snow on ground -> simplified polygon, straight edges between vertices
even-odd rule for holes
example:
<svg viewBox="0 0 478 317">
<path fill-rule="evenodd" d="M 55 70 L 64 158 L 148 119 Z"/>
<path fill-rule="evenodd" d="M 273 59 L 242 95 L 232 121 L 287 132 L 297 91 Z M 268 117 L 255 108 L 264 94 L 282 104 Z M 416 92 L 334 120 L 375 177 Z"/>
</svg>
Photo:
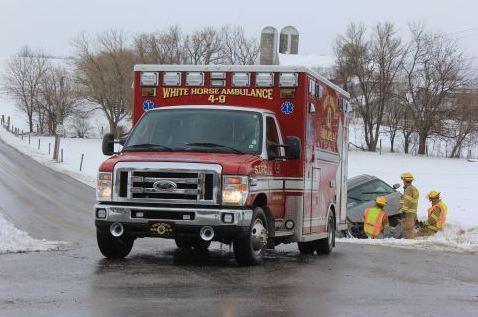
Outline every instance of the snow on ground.
<svg viewBox="0 0 478 317">
<path fill-rule="evenodd" d="M 63 149 L 63 163 L 57 163 L 52 158 L 54 139 L 53 137 L 41 137 L 31 136 L 29 145 L 27 134 L 23 138 L 15 136 L 2 128 L 0 130 L 0 138 L 8 144 L 12 146 L 41 163 L 55 170 L 68 175 L 83 182 L 89 186 L 94 187 L 96 182 L 96 176 L 99 165 L 107 157 L 101 154 L 101 140 L 97 139 L 88 139 L 62 138 L 60 142 L 60 148 Z M 84 154 L 82 170 L 80 173 L 81 154 Z M 38 149 L 38 140 L 40 140 L 40 149 Z M 49 155 L 49 143 L 51 149 Z"/>
<path fill-rule="evenodd" d="M 369 174 L 377 176 L 390 184 L 401 183 L 400 174 L 406 171 L 412 172 L 416 179 L 414 183 L 420 192 L 420 196 L 418 208 L 418 219 L 425 219 L 427 214 L 426 210 L 431 205 L 425 196 L 430 190 L 435 189 L 441 192 L 441 196 L 448 208 L 447 224 L 444 232 L 438 234 L 433 237 L 419 238 L 415 240 L 393 239 L 375 240 L 353 239 L 346 238 L 337 240 L 342 242 L 392 246 L 408 248 L 413 248 L 441 250 L 478 252 L 478 209 L 475 203 L 476 185 L 478 185 L 478 162 L 469 162 L 463 159 L 455 159 L 420 157 L 401 154 L 386 154 L 380 155 L 376 153 L 351 151 L 349 158 L 349 178 L 361 174 Z"/>
<path fill-rule="evenodd" d="M 369 239 L 341 238 L 337 239 L 338 242 L 353 243 L 359 244 L 376 245 L 399 247 L 413 249 L 441 250 L 459 252 L 478 252 L 478 226 L 471 227 L 469 228 L 451 223 L 448 223 L 445 230 L 432 237 L 421 237 L 414 239 L 396 239 L 392 238 L 382 239 Z"/>
<path fill-rule="evenodd" d="M 0 211 L 0 254 L 9 253 L 14 253 L 35 251 L 39 251 L 58 250 L 63 243 L 61 242 L 34 239 L 25 232 L 20 230 L 16 228 L 2 216 L 2 214 Z"/>
</svg>

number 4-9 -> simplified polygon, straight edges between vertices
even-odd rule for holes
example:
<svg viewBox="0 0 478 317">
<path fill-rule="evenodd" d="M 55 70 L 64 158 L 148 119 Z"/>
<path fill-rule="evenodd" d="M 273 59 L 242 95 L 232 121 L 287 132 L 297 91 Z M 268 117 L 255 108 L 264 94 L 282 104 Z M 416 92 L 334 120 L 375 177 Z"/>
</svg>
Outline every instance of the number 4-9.
<svg viewBox="0 0 478 317">
<path fill-rule="evenodd" d="M 224 95 L 220 95 L 217 97 L 216 97 L 213 95 L 209 95 L 208 100 L 211 103 L 219 102 L 220 103 L 225 103 L 226 101 L 226 96 Z"/>
</svg>

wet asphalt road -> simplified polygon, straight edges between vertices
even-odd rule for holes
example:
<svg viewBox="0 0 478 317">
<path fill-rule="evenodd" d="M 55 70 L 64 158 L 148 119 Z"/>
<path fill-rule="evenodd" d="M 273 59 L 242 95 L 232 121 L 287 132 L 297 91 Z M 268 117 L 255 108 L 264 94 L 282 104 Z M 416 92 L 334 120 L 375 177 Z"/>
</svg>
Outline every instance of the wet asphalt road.
<svg viewBox="0 0 478 317">
<path fill-rule="evenodd" d="M 264 265 L 256 267 L 238 267 L 228 247 L 215 244 L 209 253 L 180 252 L 170 241 L 147 239 L 137 241 L 132 253 L 125 261 L 110 261 L 103 259 L 96 247 L 92 209 L 95 194 L 91 188 L 63 175 L 58 174 L 42 166 L 9 147 L 0 140 L 0 212 L 18 227 L 35 237 L 70 242 L 60 251 L 0 255 L 0 316 L 257 316 L 476 316 L 478 312 L 478 255 L 437 252 L 344 244 L 339 244 L 330 256 L 299 256 L 295 245 L 280 247 L 275 252 L 269 252 Z"/>
</svg>

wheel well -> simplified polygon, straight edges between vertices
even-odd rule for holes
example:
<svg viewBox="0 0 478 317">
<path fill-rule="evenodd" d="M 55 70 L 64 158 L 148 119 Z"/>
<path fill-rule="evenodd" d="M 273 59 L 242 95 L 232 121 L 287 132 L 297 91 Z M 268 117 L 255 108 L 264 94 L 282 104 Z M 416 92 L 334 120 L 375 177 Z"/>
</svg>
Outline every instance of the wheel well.
<svg viewBox="0 0 478 317">
<path fill-rule="evenodd" d="M 253 203 L 253 206 L 256 207 L 256 206 L 261 207 L 266 207 L 267 205 L 267 198 L 265 194 L 261 193 L 262 194 L 258 194 Z"/>
</svg>

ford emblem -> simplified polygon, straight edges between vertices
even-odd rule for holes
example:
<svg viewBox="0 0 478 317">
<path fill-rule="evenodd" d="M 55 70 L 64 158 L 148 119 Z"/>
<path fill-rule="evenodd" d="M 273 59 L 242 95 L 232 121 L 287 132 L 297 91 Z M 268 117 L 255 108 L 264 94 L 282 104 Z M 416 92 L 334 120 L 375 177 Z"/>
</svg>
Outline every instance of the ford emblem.
<svg viewBox="0 0 478 317">
<path fill-rule="evenodd" d="M 174 191 L 176 188 L 177 190 L 177 185 L 175 182 L 167 180 L 160 180 L 153 183 L 153 188 L 157 191 Z"/>
</svg>

